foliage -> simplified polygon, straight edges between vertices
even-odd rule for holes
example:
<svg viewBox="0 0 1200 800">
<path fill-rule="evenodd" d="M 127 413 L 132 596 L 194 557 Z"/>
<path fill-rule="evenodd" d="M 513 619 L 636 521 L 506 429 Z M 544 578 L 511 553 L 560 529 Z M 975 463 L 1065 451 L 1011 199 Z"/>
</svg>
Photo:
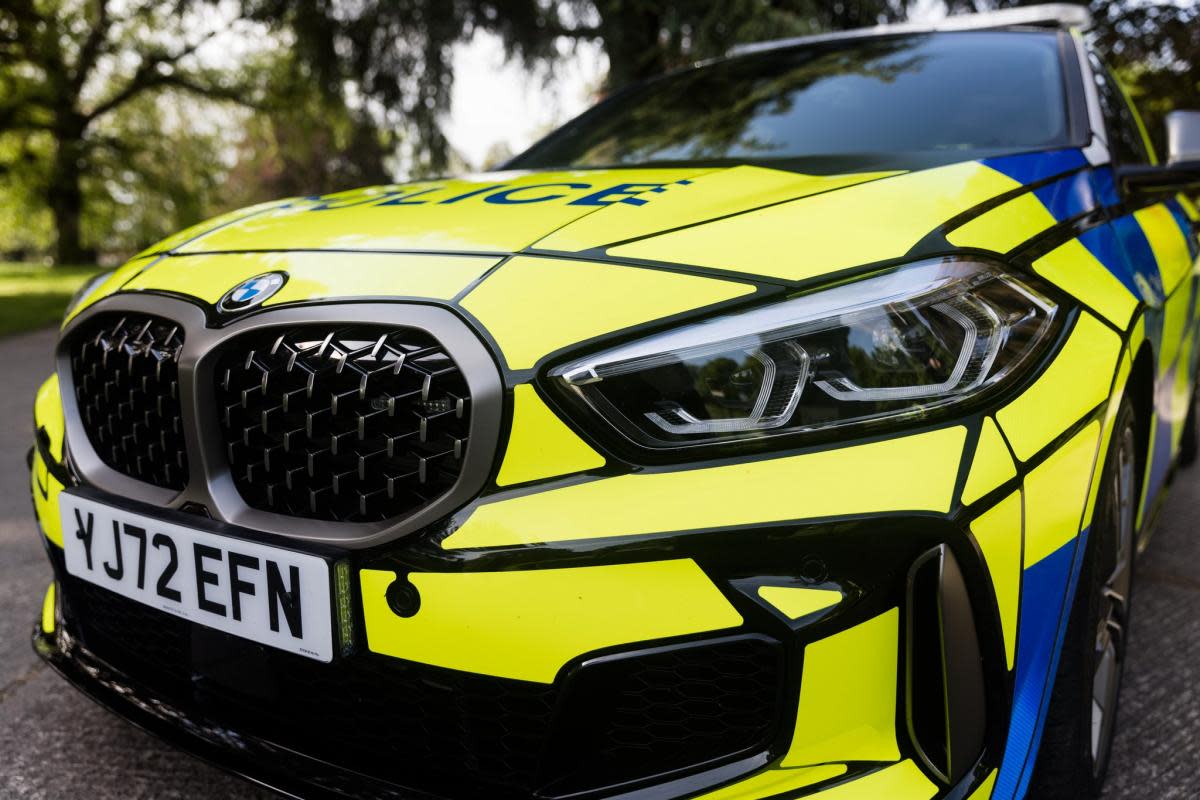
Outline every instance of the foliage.
<svg viewBox="0 0 1200 800">
<path fill-rule="evenodd" d="M 229 71 L 212 67 L 199 58 L 198 51 L 226 28 L 227 21 L 214 14 L 188 13 L 182 6 L 145 0 L 117 3 L 112 0 L 7 0 L 0 8 L 0 131 L 4 138 L 2 148 L 39 153 L 43 162 L 39 178 L 28 185 L 41 194 L 54 219 L 56 259 L 61 263 L 89 258 L 81 222 L 85 204 L 84 175 L 91 175 L 104 159 L 129 161 L 132 150 L 147 152 L 144 143 L 113 135 L 111 118 L 139 99 L 170 89 L 209 98 L 241 102 L 253 94 L 241 78 L 233 79 Z M 38 137 L 34 148 L 27 145 L 29 137 Z"/>
<path fill-rule="evenodd" d="M 84 202 L 81 227 L 83 241 L 111 253 L 130 253 L 208 216 L 225 201 L 223 194 L 227 136 L 221 127 L 241 128 L 243 114 L 198 100 L 189 94 L 170 90 L 136 98 L 97 124 L 97 135 L 113 144 L 96 150 L 82 179 Z M 180 122 L 193 119 L 207 121 L 206 125 Z"/>
<path fill-rule="evenodd" d="M 580 42 L 598 42 L 608 57 L 607 89 L 724 52 L 736 43 L 902 20 L 916 0 L 860 0 L 827 4 L 808 0 L 714 0 L 701 4 L 659 0 L 171 0 L 5 0 L 0 6 L 0 251 L 12 257 L 88 261 L 94 251 L 120 256 L 217 211 L 268 199 L 392 181 L 398 177 L 444 173 L 457 167 L 440 125 L 452 98 L 452 50 L 482 30 L 500 36 L 509 55 L 543 74 Z M 1195 3 L 1092 0 L 1098 45 L 1130 88 L 1161 148 L 1162 116 L 1173 107 L 1200 107 L 1200 10 Z M 951 12 L 1019 5 L 1024 0 L 942 0 Z M 755 102 L 753 97 L 732 97 L 733 107 Z"/>
<path fill-rule="evenodd" d="M 550 57 L 553 36 L 545 29 L 545 12 L 538 0 L 381 0 L 351 3 L 332 0 L 241 0 L 244 15 L 290 36 L 293 53 L 317 91 L 324 110 L 336 110 L 337 125 L 348 125 L 347 164 L 369 181 L 381 182 L 387 179 L 386 156 L 396 152 L 409 173 L 439 173 L 446 169 L 451 152 L 438 123 L 449 107 L 453 82 L 452 47 L 467 40 L 478 30 L 489 30 L 502 36 L 511 53 L 529 59 Z"/>
<path fill-rule="evenodd" d="M 384 167 L 388 155 L 383 138 L 369 125 L 363 125 L 339 98 L 331 98 L 318 88 L 311 65 L 299 59 L 293 51 L 285 51 L 259 56 L 253 68 L 265 76 L 272 89 L 261 107 L 247 118 L 235 147 L 235 163 L 227 175 L 220 195 L 225 206 L 238 207 L 278 198 L 336 190 L 390 181 L 390 172 Z"/>
<path fill-rule="evenodd" d="M 1097 47 L 1104 54 L 1123 82 L 1129 87 L 1159 153 L 1165 150 L 1165 130 L 1163 119 L 1173 109 L 1200 109 L 1200 8 L 1194 3 L 1133 3 L 1092 2 L 1092 10 L 1098 22 L 1096 38 Z"/>
<path fill-rule="evenodd" d="M 0 243 L 0 257 L 25 259 L 42 256 L 50 251 L 54 236 L 52 219 L 41 188 L 45 181 L 44 170 L 47 154 L 54 144 L 46 135 L 16 136 L 0 133 Z"/>
<path fill-rule="evenodd" d="M 676 3 L 665 0 L 568 0 L 553 8 L 560 17 L 565 9 L 575 18 L 595 21 L 589 25 L 556 24 L 566 34 L 575 37 L 601 40 L 610 59 L 609 86 L 613 88 L 694 61 L 724 54 L 733 44 L 871 25 L 904 19 L 911 0 L 867 0 L 833 3 L 798 0 L 716 0 L 704 3 Z"/>
</svg>

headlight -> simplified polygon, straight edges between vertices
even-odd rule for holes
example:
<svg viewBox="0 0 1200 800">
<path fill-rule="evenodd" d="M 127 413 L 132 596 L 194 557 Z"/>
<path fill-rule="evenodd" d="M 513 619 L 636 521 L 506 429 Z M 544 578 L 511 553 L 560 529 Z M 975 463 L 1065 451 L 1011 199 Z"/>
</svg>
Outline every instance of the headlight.
<svg viewBox="0 0 1200 800">
<path fill-rule="evenodd" d="M 69 317 L 83 300 L 87 298 L 99 285 L 112 276 L 115 270 L 109 270 L 91 277 L 80 286 L 71 297 L 64 313 L 64 318 Z"/>
<path fill-rule="evenodd" d="M 641 446 L 668 449 L 835 428 L 846 425 L 919 416 L 979 396 L 1028 363 L 1054 330 L 1058 307 L 1028 279 L 987 263 L 947 259 L 919 263 L 896 271 L 737 314 L 729 315 L 630 343 L 552 369 L 549 380 L 567 401 L 602 419 Z"/>
</svg>

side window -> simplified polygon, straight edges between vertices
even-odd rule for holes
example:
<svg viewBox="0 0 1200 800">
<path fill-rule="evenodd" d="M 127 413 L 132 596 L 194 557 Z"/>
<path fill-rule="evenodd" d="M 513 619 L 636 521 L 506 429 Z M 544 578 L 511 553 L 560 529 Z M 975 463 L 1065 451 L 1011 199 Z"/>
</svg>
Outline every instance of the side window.
<svg viewBox="0 0 1200 800">
<path fill-rule="evenodd" d="M 1137 120 L 1123 92 L 1110 72 L 1093 53 L 1089 56 L 1109 139 L 1109 146 L 1115 162 L 1128 164 L 1149 163 L 1150 159 Z"/>
</svg>

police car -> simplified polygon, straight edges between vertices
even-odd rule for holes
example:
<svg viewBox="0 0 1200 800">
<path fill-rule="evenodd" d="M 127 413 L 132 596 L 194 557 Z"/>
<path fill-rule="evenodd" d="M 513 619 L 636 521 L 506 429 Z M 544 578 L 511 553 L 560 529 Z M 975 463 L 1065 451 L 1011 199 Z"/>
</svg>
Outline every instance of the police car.
<svg viewBox="0 0 1200 800">
<path fill-rule="evenodd" d="M 31 490 L 54 577 L 33 637 L 37 652 L 69 682 L 118 714 L 254 782 L 299 796 L 495 798 L 1075 798 L 1099 795 L 1113 738 L 1138 549 L 1146 543 L 1176 468 L 1196 458 L 1197 210 L 1183 193 L 1200 182 L 1200 113 L 1172 113 L 1161 160 L 1118 82 L 1089 48 L 1083 9 L 1049 6 L 753 45 L 615 93 L 496 172 L 282 200 L 227 214 L 166 239 L 81 291 L 62 327 L 56 370 L 37 394 Z"/>
</svg>

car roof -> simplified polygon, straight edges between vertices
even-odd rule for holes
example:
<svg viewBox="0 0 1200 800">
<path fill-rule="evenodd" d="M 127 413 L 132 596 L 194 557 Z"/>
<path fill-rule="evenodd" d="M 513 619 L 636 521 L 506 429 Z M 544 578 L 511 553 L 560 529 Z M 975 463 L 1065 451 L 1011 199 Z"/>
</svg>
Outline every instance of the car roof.
<svg viewBox="0 0 1200 800">
<path fill-rule="evenodd" d="M 952 31 L 1023 29 L 1049 30 L 1087 30 L 1093 24 L 1090 12 L 1086 7 L 1065 3 L 1053 3 L 952 16 L 929 22 L 888 24 L 835 32 L 793 37 L 736 45 L 728 51 L 727 56 L 736 56 L 815 43 L 872 38 L 901 34 Z"/>
</svg>

